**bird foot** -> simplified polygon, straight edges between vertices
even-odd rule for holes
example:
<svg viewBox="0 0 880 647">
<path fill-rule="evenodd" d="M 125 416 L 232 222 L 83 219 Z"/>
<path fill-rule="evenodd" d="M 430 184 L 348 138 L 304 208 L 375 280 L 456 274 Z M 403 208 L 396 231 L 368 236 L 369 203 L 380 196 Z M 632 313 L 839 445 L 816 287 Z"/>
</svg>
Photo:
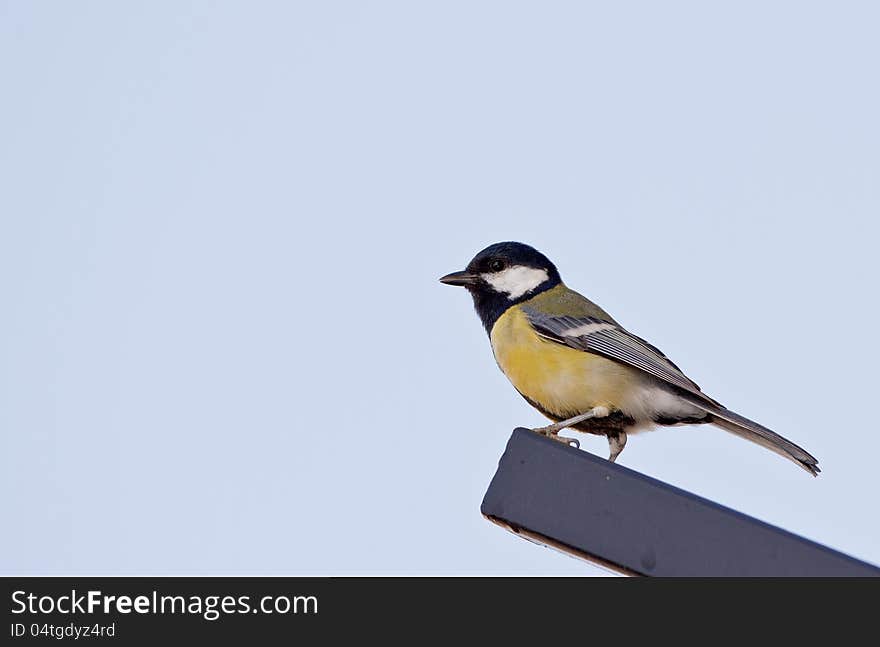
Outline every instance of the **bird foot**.
<svg viewBox="0 0 880 647">
<path fill-rule="evenodd" d="M 550 426 L 532 429 L 533 432 L 559 442 L 579 449 L 581 445 L 577 439 L 564 437 L 558 435 L 559 429 L 554 425 L 550 425 Z"/>
<path fill-rule="evenodd" d="M 610 412 L 608 408 L 603 406 L 597 406 L 589 411 L 545 427 L 533 429 L 532 431 L 568 445 L 580 448 L 579 440 L 558 436 L 558 432 L 590 418 L 599 418 L 608 416 Z"/>
<path fill-rule="evenodd" d="M 610 453 L 608 461 L 615 462 L 620 453 L 623 451 L 627 441 L 627 434 L 623 431 L 619 431 L 617 434 L 608 436 L 609 448 Z"/>
</svg>

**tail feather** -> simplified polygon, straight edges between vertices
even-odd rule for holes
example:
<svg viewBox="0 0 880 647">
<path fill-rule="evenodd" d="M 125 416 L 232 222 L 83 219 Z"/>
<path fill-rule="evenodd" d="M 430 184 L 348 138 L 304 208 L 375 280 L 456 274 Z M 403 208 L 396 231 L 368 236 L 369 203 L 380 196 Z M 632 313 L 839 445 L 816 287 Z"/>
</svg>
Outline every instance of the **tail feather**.
<svg viewBox="0 0 880 647">
<path fill-rule="evenodd" d="M 815 476 L 821 471 L 818 465 L 818 460 L 805 450 L 787 439 L 767 428 L 719 405 L 708 402 L 692 394 L 682 392 L 681 397 L 695 406 L 711 414 L 712 418 L 711 422 L 732 433 L 764 447 L 792 461 L 810 473 Z"/>
</svg>

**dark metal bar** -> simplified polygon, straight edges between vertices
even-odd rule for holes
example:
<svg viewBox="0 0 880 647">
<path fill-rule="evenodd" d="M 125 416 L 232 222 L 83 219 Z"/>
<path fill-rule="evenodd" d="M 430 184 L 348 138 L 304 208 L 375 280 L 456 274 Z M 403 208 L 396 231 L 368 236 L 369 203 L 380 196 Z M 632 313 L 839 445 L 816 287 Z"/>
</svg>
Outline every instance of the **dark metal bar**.
<svg viewBox="0 0 880 647">
<path fill-rule="evenodd" d="M 628 575 L 675 576 L 880 576 L 879 568 L 604 459 L 518 428 L 513 432 L 480 509 L 485 517 L 522 536 Z"/>
</svg>

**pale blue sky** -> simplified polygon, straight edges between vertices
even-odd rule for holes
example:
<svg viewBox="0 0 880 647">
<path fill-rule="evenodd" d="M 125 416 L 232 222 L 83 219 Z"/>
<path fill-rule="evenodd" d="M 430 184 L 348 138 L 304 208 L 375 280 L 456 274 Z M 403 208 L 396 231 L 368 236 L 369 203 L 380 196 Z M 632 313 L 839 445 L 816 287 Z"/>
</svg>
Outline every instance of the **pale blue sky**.
<svg viewBox="0 0 880 647">
<path fill-rule="evenodd" d="M 478 507 L 512 427 L 544 424 L 500 375 L 467 294 L 436 282 L 492 241 L 511 239 L 532 243 L 556 261 L 567 283 L 600 303 L 628 328 L 659 346 L 712 396 L 801 444 L 819 458 L 824 471 L 817 480 L 771 453 L 710 427 L 662 430 L 632 438 L 621 463 L 878 564 L 880 525 L 876 514 L 878 435 L 870 406 L 877 400 L 877 297 L 880 172 L 879 11 L 874 3 L 489 2 L 82 2 L 0 2 L 0 177 L 0 486 L 0 572 L 11 574 L 594 574 L 597 570 L 510 536 L 481 518 Z M 605 454 L 603 439 L 583 438 L 584 449 Z"/>
</svg>

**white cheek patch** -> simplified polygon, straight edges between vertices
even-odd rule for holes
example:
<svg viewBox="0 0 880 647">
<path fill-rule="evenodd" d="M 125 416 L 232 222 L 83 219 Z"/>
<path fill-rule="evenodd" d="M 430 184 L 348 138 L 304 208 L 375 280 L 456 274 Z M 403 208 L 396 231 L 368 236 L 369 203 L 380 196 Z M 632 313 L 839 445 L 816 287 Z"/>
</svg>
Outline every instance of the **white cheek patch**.
<svg viewBox="0 0 880 647">
<path fill-rule="evenodd" d="M 548 280 L 549 276 L 546 270 L 517 265 L 495 273 L 481 274 L 482 278 L 493 287 L 495 291 L 507 294 L 510 300 L 516 299 L 533 290 Z"/>
</svg>

